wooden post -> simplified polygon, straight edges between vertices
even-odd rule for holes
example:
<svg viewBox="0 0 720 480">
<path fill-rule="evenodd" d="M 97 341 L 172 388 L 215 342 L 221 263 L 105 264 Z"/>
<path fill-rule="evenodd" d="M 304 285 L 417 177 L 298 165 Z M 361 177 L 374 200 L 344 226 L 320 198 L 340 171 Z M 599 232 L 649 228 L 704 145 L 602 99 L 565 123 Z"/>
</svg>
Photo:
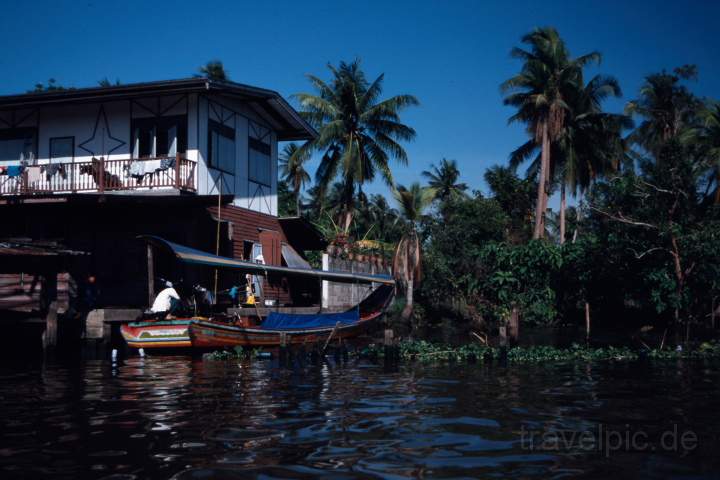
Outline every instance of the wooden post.
<svg viewBox="0 0 720 480">
<path fill-rule="evenodd" d="M 181 157 L 180 153 L 176 153 L 175 164 L 175 187 L 179 190 L 181 186 L 180 169 L 180 163 Z"/>
<path fill-rule="evenodd" d="M 99 190 L 100 192 L 104 192 L 105 188 L 105 166 L 104 157 L 100 157 L 99 162 L 99 170 L 98 174 L 99 186 Z"/>
<path fill-rule="evenodd" d="M 591 327 L 590 312 L 590 307 L 589 302 L 585 302 L 585 318 L 586 338 L 586 342 L 589 342 L 590 338 Z"/>
<path fill-rule="evenodd" d="M 155 297 L 154 282 L 154 254 L 152 245 L 149 242 L 146 247 L 147 255 L 147 270 L 148 282 L 147 286 L 148 296 L 148 306 L 152 306 Z"/>
<path fill-rule="evenodd" d="M 286 366 L 288 363 L 287 335 L 287 332 L 281 332 L 280 337 L 279 358 L 280 366 Z"/>
<path fill-rule="evenodd" d="M 44 351 L 56 347 L 57 343 L 57 301 L 52 301 L 48 307 L 45 319 L 46 323 L 45 330 L 42 335 L 43 347 Z"/>
</svg>

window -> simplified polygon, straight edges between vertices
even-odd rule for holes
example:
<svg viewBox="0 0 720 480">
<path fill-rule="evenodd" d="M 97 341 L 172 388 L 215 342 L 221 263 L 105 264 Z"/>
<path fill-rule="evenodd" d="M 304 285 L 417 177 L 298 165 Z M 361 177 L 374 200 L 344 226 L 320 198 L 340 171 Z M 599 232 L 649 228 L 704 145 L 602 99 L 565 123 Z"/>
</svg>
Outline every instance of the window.
<svg viewBox="0 0 720 480">
<path fill-rule="evenodd" d="M 236 157 L 235 138 L 235 130 L 212 120 L 209 120 L 209 132 L 208 139 L 209 143 L 208 150 L 209 166 L 227 173 L 235 174 Z"/>
<path fill-rule="evenodd" d="M 50 163 L 72 163 L 74 159 L 74 137 L 56 137 L 50 139 Z"/>
<path fill-rule="evenodd" d="M 249 179 L 254 182 L 269 186 L 271 185 L 271 152 L 270 145 L 254 138 L 249 138 Z"/>
<path fill-rule="evenodd" d="M 36 153 L 37 133 L 35 128 L 17 128 L 11 129 L 0 130 L 0 162 L 7 164 L 18 164 L 22 161 L 26 161 L 30 162 L 36 158 Z"/>
<path fill-rule="evenodd" d="M 187 147 L 187 116 L 174 116 L 172 117 L 158 117 L 138 119 L 133 120 L 132 130 L 133 134 L 133 158 L 146 158 L 173 157 L 179 152 L 185 152 Z"/>
</svg>

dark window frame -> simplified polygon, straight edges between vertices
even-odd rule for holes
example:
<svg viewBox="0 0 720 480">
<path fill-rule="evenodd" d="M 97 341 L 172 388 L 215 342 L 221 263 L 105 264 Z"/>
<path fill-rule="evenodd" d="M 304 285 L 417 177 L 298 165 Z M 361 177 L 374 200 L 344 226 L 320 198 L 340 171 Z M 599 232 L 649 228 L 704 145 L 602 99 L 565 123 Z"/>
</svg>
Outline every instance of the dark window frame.
<svg viewBox="0 0 720 480">
<path fill-rule="evenodd" d="M 75 155 L 75 136 L 62 136 L 58 137 L 50 137 L 48 143 L 48 159 L 49 163 L 53 163 L 53 141 L 60 140 L 66 140 L 70 139 L 72 141 L 71 158 L 70 163 L 74 163 Z"/>
<path fill-rule="evenodd" d="M 188 114 L 179 114 L 181 115 L 159 116 L 137 117 L 131 119 L 130 130 L 130 154 L 131 158 L 135 159 L 134 153 L 136 140 L 135 135 L 136 128 L 140 125 L 153 123 L 156 129 L 155 137 L 156 147 L 156 152 L 154 156 L 142 156 L 138 155 L 137 159 L 152 158 L 165 158 L 168 154 L 157 154 L 157 131 L 158 127 L 163 127 L 168 128 L 174 124 L 177 126 L 177 146 L 176 153 L 186 153 L 188 148 Z"/>
<path fill-rule="evenodd" d="M 235 176 L 237 171 L 237 158 L 234 159 L 234 170 L 230 171 L 220 167 L 219 165 L 215 165 L 213 161 L 212 135 L 214 132 L 229 139 L 232 139 L 233 143 L 237 143 L 237 137 L 235 129 L 222 124 L 214 120 L 210 119 L 208 121 L 207 140 L 208 144 L 207 151 L 207 167 L 231 175 Z"/>
<path fill-rule="evenodd" d="M 272 175 L 272 165 L 273 161 L 272 156 L 272 149 L 271 145 L 248 135 L 248 141 L 247 168 L 248 180 L 256 184 L 271 188 L 273 180 Z M 268 162 L 270 170 L 268 175 L 269 179 L 269 183 L 265 183 L 253 178 L 251 174 L 251 162 L 250 151 L 253 150 L 257 152 L 268 156 Z"/>
<path fill-rule="evenodd" d="M 0 128 L 0 140 L 18 139 L 18 132 L 30 132 L 34 137 L 33 152 L 34 150 L 35 160 L 39 159 L 39 154 L 38 150 L 39 144 L 39 134 L 38 127 L 14 127 L 10 128 Z"/>
</svg>

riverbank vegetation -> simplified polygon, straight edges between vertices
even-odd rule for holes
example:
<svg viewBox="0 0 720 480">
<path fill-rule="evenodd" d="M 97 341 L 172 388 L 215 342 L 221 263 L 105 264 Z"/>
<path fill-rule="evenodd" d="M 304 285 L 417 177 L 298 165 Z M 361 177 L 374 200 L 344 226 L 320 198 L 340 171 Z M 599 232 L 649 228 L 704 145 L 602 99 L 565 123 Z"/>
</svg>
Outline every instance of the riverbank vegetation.
<svg viewBox="0 0 720 480">
<path fill-rule="evenodd" d="M 714 336 L 720 281 L 720 104 L 715 100 L 696 96 L 691 89 L 699 71 L 692 64 L 648 75 L 621 112 L 606 112 L 604 100 L 623 96 L 618 80 L 602 73 L 587 79 L 587 65 L 600 63 L 599 51 L 574 56 L 557 31 L 545 27 L 528 33 L 510 54 L 519 61 L 519 72 L 502 84 L 503 102 L 515 109 L 509 121 L 523 124 L 528 140 L 508 155 L 508 164 L 492 166 L 484 173 L 486 188 L 464 183 L 456 161 L 443 159 L 419 176 L 428 184 L 400 187 L 393 182 L 390 161 L 411 162 L 400 143 L 412 140 L 416 133 L 399 118 L 403 110 L 420 105 L 415 96 L 399 95 L 382 100 L 382 75 L 369 82 L 358 61 L 330 68 L 330 82 L 309 75 L 315 93 L 297 95 L 303 115 L 320 131 L 317 141 L 285 149 L 285 183 L 280 186 L 281 214 L 302 214 L 344 248 L 368 248 L 395 261 L 395 273 L 403 294 L 391 325 L 404 336 L 462 343 L 471 341 L 471 332 L 497 333 L 517 311 L 523 326 L 577 325 L 588 329 L 622 332 L 636 344 L 659 349 L 683 339 Z M 388 195 L 366 195 L 362 187 L 377 174 L 389 185 Z M 309 179 L 303 168 L 313 152 L 322 155 L 313 186 L 302 192 Z M 552 196 L 559 199 L 559 209 L 548 208 Z"/>
</svg>

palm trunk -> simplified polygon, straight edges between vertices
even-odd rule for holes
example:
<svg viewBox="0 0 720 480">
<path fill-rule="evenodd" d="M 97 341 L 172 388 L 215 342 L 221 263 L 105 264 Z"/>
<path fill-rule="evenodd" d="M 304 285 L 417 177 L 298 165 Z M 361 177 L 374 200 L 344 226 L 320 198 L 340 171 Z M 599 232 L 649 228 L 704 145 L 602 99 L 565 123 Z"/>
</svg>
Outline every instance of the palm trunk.
<svg viewBox="0 0 720 480">
<path fill-rule="evenodd" d="M 542 140 L 541 165 L 538 180 L 538 192 L 536 205 L 535 224 L 533 239 L 540 239 L 544 237 L 544 222 L 547 192 L 546 187 L 546 181 L 549 171 L 549 164 L 550 148 L 547 122 L 545 121 L 542 126 Z"/>
<path fill-rule="evenodd" d="M 715 205 L 720 204 L 720 168 L 716 168 L 716 188 L 714 198 L 714 203 Z"/>
<path fill-rule="evenodd" d="M 299 188 L 295 190 L 296 211 L 296 214 L 299 218 L 301 215 L 301 208 L 300 193 Z"/>
<path fill-rule="evenodd" d="M 565 243 L 566 223 L 566 190 L 564 182 L 561 185 L 561 193 L 560 216 L 560 243 L 561 245 Z"/>
<path fill-rule="evenodd" d="M 578 204 L 576 206 L 576 223 L 573 235 L 572 243 L 575 243 L 578 237 L 579 225 L 581 218 L 580 207 L 580 203 L 578 200 Z"/>
<path fill-rule="evenodd" d="M 406 303 L 403 309 L 402 313 L 402 317 L 405 321 L 411 317 L 413 310 L 414 281 L 412 275 L 408 280 L 407 284 L 406 295 Z"/>
<path fill-rule="evenodd" d="M 350 208 L 346 208 L 346 210 L 343 214 L 343 219 L 342 223 L 343 227 L 342 227 L 345 234 L 349 234 L 349 232 L 352 222 L 352 211 Z"/>
</svg>

